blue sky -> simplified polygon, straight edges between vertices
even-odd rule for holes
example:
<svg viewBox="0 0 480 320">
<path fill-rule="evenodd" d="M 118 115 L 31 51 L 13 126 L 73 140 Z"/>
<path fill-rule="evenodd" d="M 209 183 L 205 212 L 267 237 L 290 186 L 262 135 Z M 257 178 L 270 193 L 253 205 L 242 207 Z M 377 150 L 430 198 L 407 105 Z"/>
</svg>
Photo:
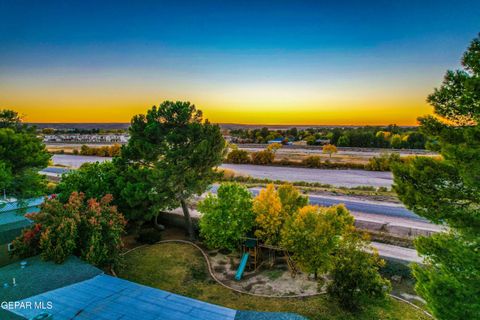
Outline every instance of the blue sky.
<svg viewBox="0 0 480 320">
<path fill-rule="evenodd" d="M 102 117 L 110 115 L 113 120 L 128 121 L 131 116 L 164 99 L 191 100 L 201 107 L 211 119 L 221 122 L 256 122 L 255 115 L 262 122 L 281 123 L 288 121 L 323 123 L 328 120 L 340 123 L 353 123 L 357 120 L 371 123 L 396 121 L 410 123 L 419 115 L 428 111 L 425 101 L 426 94 L 439 84 L 446 69 L 458 67 L 461 55 L 470 42 L 480 31 L 480 1 L 190 1 L 0 1 L 0 107 L 18 108 L 33 121 L 46 121 L 52 110 L 76 113 L 83 107 L 103 108 Z M 382 111 L 385 118 L 361 116 L 362 112 Z M 292 118 L 296 110 L 313 116 Z M 412 114 L 397 113 L 402 106 Z M 79 114 L 77 119 L 96 121 Z M 76 118 L 66 117 L 66 122 Z"/>
</svg>

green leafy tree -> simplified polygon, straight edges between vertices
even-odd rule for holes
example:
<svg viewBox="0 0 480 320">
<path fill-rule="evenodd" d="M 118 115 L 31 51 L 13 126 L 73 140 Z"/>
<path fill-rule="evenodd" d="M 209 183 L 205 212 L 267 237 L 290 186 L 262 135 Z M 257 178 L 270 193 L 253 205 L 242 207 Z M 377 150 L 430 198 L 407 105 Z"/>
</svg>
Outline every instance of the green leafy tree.
<svg viewBox="0 0 480 320">
<path fill-rule="evenodd" d="M 369 159 L 369 160 L 368 164 L 364 165 L 366 170 L 377 171 L 390 171 L 393 164 L 398 163 L 396 162 L 401 162 L 402 160 L 399 153 L 383 153 L 379 155 L 381 156 L 375 156 Z"/>
<path fill-rule="evenodd" d="M 158 107 L 148 110 L 146 115 L 136 115 L 131 122 L 129 143 L 122 149 L 121 156 L 126 162 L 139 168 L 148 170 L 145 183 L 149 186 L 153 201 L 153 210 L 172 209 L 181 204 L 184 213 L 186 226 L 190 237 L 194 238 L 194 233 L 187 202 L 192 195 L 201 195 L 219 174 L 213 169 L 221 164 L 226 152 L 226 144 L 218 125 L 213 125 L 207 120 L 203 121 L 202 112 L 188 102 L 178 102 L 165 101 Z"/>
<path fill-rule="evenodd" d="M 347 228 L 353 227 L 353 218 L 345 207 L 341 205 L 327 208 L 309 205 L 301 208 L 291 221 L 282 229 L 282 246 L 293 253 L 293 258 L 300 266 L 305 271 L 314 274 L 316 279 L 318 272 L 325 272 L 329 270 L 332 264 L 332 254 L 337 248 L 341 236 Z"/>
<path fill-rule="evenodd" d="M 385 263 L 378 255 L 378 253 L 369 245 L 366 237 L 359 233 L 353 230 L 348 230 L 344 235 L 333 255 L 333 266 L 330 272 L 331 281 L 327 287 L 327 291 L 330 296 L 337 300 L 342 307 L 351 311 L 357 311 L 372 302 L 384 299 L 391 288 L 390 282 L 382 277 L 379 272 L 379 268 L 383 267 Z"/>
<path fill-rule="evenodd" d="M 17 131 L 18 129 L 22 128 L 22 121 L 18 113 L 12 110 L 4 109 L 0 109 L 0 129 L 7 128 L 13 129 Z"/>
<path fill-rule="evenodd" d="M 423 266 L 417 265 L 412 270 L 417 281 L 416 290 L 427 302 L 428 307 L 437 319 L 480 319 L 480 158 L 480 37 L 476 37 L 462 58 L 463 69 L 446 73 L 442 84 L 427 99 L 434 108 L 434 115 L 420 118 L 421 129 L 430 141 L 435 141 L 435 147 L 442 155 L 441 159 L 421 157 L 415 158 L 404 164 L 398 163 L 393 168 L 395 188 L 401 200 L 414 212 L 438 224 L 448 225 L 449 231 L 426 237 L 418 238 L 415 242 L 417 250 L 425 259 Z"/>
<path fill-rule="evenodd" d="M 391 147 L 395 149 L 400 149 L 402 146 L 402 139 L 401 135 L 397 134 L 396 134 L 392 136 L 390 142 Z"/>
<path fill-rule="evenodd" d="M 277 188 L 277 192 L 282 206 L 283 223 L 288 219 L 293 216 L 297 213 L 299 209 L 307 205 L 309 200 L 307 196 L 303 196 L 292 184 L 283 184 Z"/>
<path fill-rule="evenodd" d="M 350 139 L 348 135 L 343 135 L 339 137 L 337 144 L 340 147 L 346 147 L 350 146 Z"/>
<path fill-rule="evenodd" d="M 158 215 L 158 211 L 155 204 L 156 198 L 155 190 L 152 190 L 150 179 L 152 173 L 150 169 L 137 163 L 126 163 L 124 159 L 119 158 L 115 158 L 111 161 L 91 163 L 85 163 L 78 169 L 63 175 L 61 181 L 57 186 L 55 191 L 59 194 L 59 200 L 64 203 L 68 202 L 69 197 L 72 192 L 80 192 L 84 193 L 87 199 L 94 198 L 99 201 L 108 194 L 113 195 L 112 203 L 118 207 L 128 220 L 140 225 L 150 220 Z"/>
<path fill-rule="evenodd" d="M 212 248 L 224 248 L 234 250 L 241 242 L 242 238 L 246 236 L 252 229 L 255 223 L 255 215 L 252 209 L 252 198 L 251 194 L 247 188 L 239 184 L 233 183 L 226 183 L 219 187 L 216 195 L 210 194 L 198 205 L 198 209 L 202 214 L 200 221 L 200 233 L 207 245 Z"/>
<path fill-rule="evenodd" d="M 20 119 L 17 113 L 11 110 L 0 110 L 0 186 L 8 195 L 13 196 L 21 200 L 23 199 L 42 195 L 46 188 L 46 181 L 43 176 L 39 175 L 38 171 L 48 166 L 50 156 L 46 149 L 41 139 L 37 137 L 34 130 L 22 124 Z"/>
<path fill-rule="evenodd" d="M 86 198 L 91 198 L 100 199 L 107 194 L 111 194 L 116 195 L 117 193 L 115 186 L 118 173 L 113 162 L 97 162 L 93 163 L 85 163 L 77 170 L 73 170 L 63 175 L 61 180 L 56 188 L 56 193 L 58 193 L 58 198 L 61 202 L 66 203 L 73 192 L 82 192 Z"/>
</svg>

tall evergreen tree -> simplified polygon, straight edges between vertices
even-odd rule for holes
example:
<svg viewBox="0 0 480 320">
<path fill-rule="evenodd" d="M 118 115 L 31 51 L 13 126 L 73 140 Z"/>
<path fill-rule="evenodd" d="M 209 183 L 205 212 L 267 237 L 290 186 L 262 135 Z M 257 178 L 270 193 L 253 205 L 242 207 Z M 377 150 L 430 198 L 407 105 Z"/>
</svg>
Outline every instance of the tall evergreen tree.
<svg viewBox="0 0 480 320">
<path fill-rule="evenodd" d="M 436 318 L 452 320 L 459 319 L 480 319 L 480 123 L 480 36 L 473 40 L 463 57 L 461 70 L 448 71 L 441 86 L 428 97 L 428 102 L 434 107 L 434 115 L 420 118 L 421 130 L 435 143 L 431 144 L 442 155 L 442 159 L 419 157 L 405 164 L 398 163 L 393 168 L 395 188 L 401 200 L 416 213 L 436 223 L 447 225 L 450 231 L 417 239 L 415 244 L 418 251 L 425 259 L 423 266 L 415 265 L 413 271 L 417 281 L 416 290 L 427 302 L 429 308 Z"/>
<path fill-rule="evenodd" d="M 193 228 L 187 203 L 188 199 L 195 194 L 201 195 L 213 181 L 217 174 L 214 168 L 221 164 L 226 152 L 226 144 L 218 125 L 213 125 L 207 120 L 203 121 L 202 112 L 188 102 L 178 102 L 165 101 L 158 107 L 148 110 L 146 115 L 137 115 L 132 120 L 130 130 L 130 139 L 128 145 L 122 149 L 121 158 L 133 165 L 149 169 L 149 173 L 146 178 L 150 187 L 150 193 L 154 199 L 155 209 L 172 209 L 181 205 L 189 235 L 193 237 Z"/>
</svg>

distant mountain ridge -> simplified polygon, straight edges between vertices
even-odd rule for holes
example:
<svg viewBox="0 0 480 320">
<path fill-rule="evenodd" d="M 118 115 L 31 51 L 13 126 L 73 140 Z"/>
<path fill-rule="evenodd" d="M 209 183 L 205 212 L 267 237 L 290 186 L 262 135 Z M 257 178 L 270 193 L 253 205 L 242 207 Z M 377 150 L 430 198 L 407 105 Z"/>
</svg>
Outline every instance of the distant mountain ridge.
<svg viewBox="0 0 480 320">
<path fill-rule="evenodd" d="M 28 125 L 35 126 L 40 129 L 46 128 L 61 129 L 102 129 L 106 130 L 127 129 L 130 125 L 130 123 L 28 123 Z M 296 124 L 288 125 L 278 125 L 256 124 L 246 124 L 224 123 L 218 123 L 222 129 L 232 130 L 235 129 L 257 129 L 266 127 L 272 130 L 284 130 L 292 128 L 302 129 L 311 128 L 348 128 L 364 127 L 361 125 L 294 125 Z M 415 127 L 417 126 L 398 126 L 404 128 Z M 370 126 L 373 127 L 383 127 L 387 125 L 379 125 L 377 126 Z"/>
</svg>

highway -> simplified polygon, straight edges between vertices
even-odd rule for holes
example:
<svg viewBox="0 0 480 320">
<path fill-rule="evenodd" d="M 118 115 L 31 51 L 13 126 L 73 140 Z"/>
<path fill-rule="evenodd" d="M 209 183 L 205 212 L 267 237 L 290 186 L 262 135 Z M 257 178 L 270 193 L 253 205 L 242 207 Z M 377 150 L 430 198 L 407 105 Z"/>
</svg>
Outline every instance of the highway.
<svg viewBox="0 0 480 320">
<path fill-rule="evenodd" d="M 233 169 L 236 173 L 250 176 L 254 178 L 288 181 L 290 182 L 301 181 L 312 183 L 319 183 L 342 187 L 372 186 L 375 187 L 391 187 L 393 180 L 391 172 L 385 172 L 345 169 L 318 169 L 294 167 L 264 166 L 256 165 L 222 164 L 220 168 Z M 70 167 L 71 168 L 79 168 L 83 163 L 90 162 L 96 162 L 111 161 L 110 157 L 85 156 L 61 154 L 55 154 L 52 158 L 53 163 Z"/>
<path fill-rule="evenodd" d="M 363 201 L 359 200 L 347 199 L 347 197 L 336 197 L 313 195 L 309 195 L 310 204 L 324 206 L 330 206 L 340 204 L 344 204 L 347 209 L 352 211 L 387 216 L 397 217 L 423 221 L 427 221 L 420 217 L 399 204 L 384 202 Z M 255 197 L 262 188 L 251 188 L 250 190 Z M 210 190 L 211 192 L 215 193 L 218 188 L 218 185 L 213 185 Z"/>
<path fill-rule="evenodd" d="M 375 187 L 384 187 L 391 188 L 393 181 L 392 172 L 384 172 L 349 169 L 319 169 L 295 167 L 270 166 L 254 165 L 226 164 L 222 164 L 221 168 L 233 170 L 237 173 L 256 178 L 262 179 L 279 180 L 292 182 L 301 181 L 312 183 L 319 183 L 342 187 L 372 186 Z"/>
<path fill-rule="evenodd" d="M 330 206 L 342 203 L 351 211 L 390 216 L 421 220 L 423 219 L 399 204 L 383 202 L 377 202 L 356 200 L 345 197 L 337 197 L 313 195 L 309 195 L 311 205 L 312 204 L 324 206 Z M 98 160 L 99 157 L 94 157 L 62 156 L 55 155 L 56 161 L 61 159 L 72 164 L 72 160 L 83 160 L 82 164 L 86 160 Z M 68 172 L 68 169 L 50 167 L 42 170 L 42 173 L 50 175 L 60 177 L 62 173 Z M 338 170 L 318 170 L 325 174 L 325 172 L 334 171 L 329 174 L 335 174 L 342 179 L 342 171 Z M 260 188 L 252 188 L 251 190 L 254 195 L 258 194 Z M 259 167 L 259 170 L 264 170 L 262 166 L 247 166 L 250 167 Z M 213 186 L 211 190 L 215 193 L 217 186 Z M 296 173 L 300 168 L 293 168 Z M 303 169 L 308 171 L 317 170 L 315 169 Z M 360 170 L 342 170 L 345 171 L 362 171 Z M 288 169 L 292 170 L 292 168 L 280 168 L 283 169 Z M 365 171 L 361 174 L 372 172 Z M 266 167 L 276 169 L 278 167 Z M 101 160 L 105 160 L 105 158 L 100 158 Z M 343 177 L 347 178 L 344 173 Z M 227 165 L 231 167 L 233 165 Z M 279 176 L 275 176 L 276 179 Z M 384 172 L 379 173 L 384 174 Z"/>
</svg>

